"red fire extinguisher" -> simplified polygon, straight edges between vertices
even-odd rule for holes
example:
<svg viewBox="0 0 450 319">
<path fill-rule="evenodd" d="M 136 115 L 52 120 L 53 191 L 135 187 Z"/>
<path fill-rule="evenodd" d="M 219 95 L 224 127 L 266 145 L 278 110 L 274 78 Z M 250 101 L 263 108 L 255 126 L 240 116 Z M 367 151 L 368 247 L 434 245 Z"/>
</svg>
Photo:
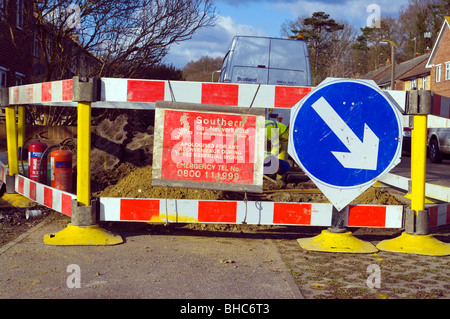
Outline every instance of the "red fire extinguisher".
<svg viewBox="0 0 450 319">
<path fill-rule="evenodd" d="M 72 192 L 72 153 L 67 150 L 61 149 L 54 151 L 50 154 L 51 168 L 51 187 L 64 191 L 68 192 Z"/>
<path fill-rule="evenodd" d="M 46 144 L 39 141 L 34 142 L 29 145 L 28 154 L 29 163 L 28 172 L 28 178 L 34 181 L 45 184 L 47 180 L 47 156 L 41 157 L 47 148 Z M 44 162 L 40 165 L 41 160 Z M 39 167 L 41 171 L 39 175 Z M 40 174 L 40 180 L 38 180 Z"/>
</svg>

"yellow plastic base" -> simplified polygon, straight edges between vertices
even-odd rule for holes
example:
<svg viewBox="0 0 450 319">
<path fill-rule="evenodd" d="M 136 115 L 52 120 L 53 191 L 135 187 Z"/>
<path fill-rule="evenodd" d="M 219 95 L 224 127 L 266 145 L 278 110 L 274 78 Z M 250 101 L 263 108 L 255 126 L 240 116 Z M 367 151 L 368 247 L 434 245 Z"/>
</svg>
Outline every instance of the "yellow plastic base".
<svg viewBox="0 0 450 319">
<path fill-rule="evenodd" d="M 29 207 L 31 203 L 35 203 L 33 201 L 19 194 L 8 194 L 4 193 L 0 200 L 0 208 L 6 207 L 10 207 L 25 208 Z"/>
<path fill-rule="evenodd" d="M 105 230 L 101 229 L 98 225 L 88 226 L 74 226 L 69 223 L 66 228 L 59 232 L 54 234 L 49 234 L 44 236 L 44 243 L 51 245 L 63 245 L 67 246 L 76 245 L 99 245 L 115 245 L 123 243 L 123 239 L 119 235 L 115 235 Z"/>
<path fill-rule="evenodd" d="M 351 232 L 338 233 L 334 233 L 327 230 L 323 230 L 321 234 L 316 236 L 312 238 L 303 238 L 297 240 L 300 245 L 303 249 L 315 251 L 330 252 L 355 253 L 373 253 L 378 251 L 376 247 L 372 244 L 361 240 L 354 237 Z"/>
<path fill-rule="evenodd" d="M 404 232 L 398 237 L 393 239 L 381 241 L 376 247 L 381 250 L 385 251 L 396 252 L 411 254 L 425 255 L 436 256 L 443 256 L 450 255 L 450 244 L 444 243 L 436 239 L 431 235 L 414 235 L 408 234 Z"/>
</svg>

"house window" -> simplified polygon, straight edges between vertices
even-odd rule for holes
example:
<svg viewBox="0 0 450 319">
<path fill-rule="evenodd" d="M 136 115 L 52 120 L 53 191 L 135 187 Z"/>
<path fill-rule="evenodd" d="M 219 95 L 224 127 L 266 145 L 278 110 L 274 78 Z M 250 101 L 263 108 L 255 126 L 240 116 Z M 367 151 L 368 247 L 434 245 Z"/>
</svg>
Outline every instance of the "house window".
<svg viewBox="0 0 450 319">
<path fill-rule="evenodd" d="M 0 88 L 4 88 L 7 87 L 7 69 L 0 67 Z"/>
<path fill-rule="evenodd" d="M 18 86 L 20 86 L 24 84 L 25 75 L 21 73 L 17 72 L 15 72 L 16 81 L 15 85 Z"/>
<path fill-rule="evenodd" d="M 37 35 L 38 34 L 34 34 L 33 39 L 32 51 L 32 55 L 35 57 L 38 57 L 39 55 L 39 39 Z"/>
<path fill-rule="evenodd" d="M 6 17 L 7 13 L 7 0 L 0 0 L 0 16 L 2 16 Z"/>
<path fill-rule="evenodd" d="M 436 82 L 441 82 L 441 65 L 437 65 L 436 68 Z"/>
<path fill-rule="evenodd" d="M 450 80 L 450 62 L 446 62 L 445 78 L 445 80 Z"/>
<path fill-rule="evenodd" d="M 410 89 L 412 90 L 417 89 L 417 79 L 413 79 L 412 81 L 411 79 L 411 87 Z"/>
<path fill-rule="evenodd" d="M 22 29 L 24 20 L 24 0 L 17 0 L 17 5 L 16 10 L 17 8 L 16 15 L 16 26 L 21 29 Z"/>
<path fill-rule="evenodd" d="M 427 90 L 427 76 L 423 76 L 425 77 L 422 77 L 421 89 L 423 90 Z"/>
</svg>

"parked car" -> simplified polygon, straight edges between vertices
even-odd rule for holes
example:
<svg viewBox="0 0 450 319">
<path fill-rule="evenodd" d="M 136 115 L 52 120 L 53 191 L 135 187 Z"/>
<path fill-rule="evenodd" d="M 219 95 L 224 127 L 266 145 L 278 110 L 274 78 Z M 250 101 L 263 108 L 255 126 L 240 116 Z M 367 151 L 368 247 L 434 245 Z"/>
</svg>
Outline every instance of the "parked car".
<svg viewBox="0 0 450 319">
<path fill-rule="evenodd" d="M 428 153 L 431 163 L 441 163 L 444 158 L 450 157 L 450 128 L 430 128 L 428 135 Z"/>
</svg>

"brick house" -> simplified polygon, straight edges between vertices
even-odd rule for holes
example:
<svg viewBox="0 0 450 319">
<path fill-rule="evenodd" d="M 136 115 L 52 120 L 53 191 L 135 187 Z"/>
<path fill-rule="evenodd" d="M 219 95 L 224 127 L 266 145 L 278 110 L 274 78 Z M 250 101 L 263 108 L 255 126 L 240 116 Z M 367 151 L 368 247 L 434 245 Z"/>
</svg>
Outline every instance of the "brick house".
<svg viewBox="0 0 450 319">
<path fill-rule="evenodd" d="M 371 71 L 365 75 L 364 74 L 363 79 L 366 79 L 376 81 L 389 72 L 390 75 L 391 64 L 387 64 L 375 70 Z"/>
<path fill-rule="evenodd" d="M 430 88 L 435 93 L 443 96 L 450 97 L 450 17 L 445 17 L 444 21 L 425 68 L 431 69 L 431 79 Z"/>
<path fill-rule="evenodd" d="M 38 37 L 39 33 L 34 18 L 35 9 L 34 4 L 35 0 L 0 0 L 0 87 L 6 87 L 32 83 L 45 82 L 46 66 L 45 55 L 52 46 L 51 42 L 54 37 L 52 33 L 52 28 L 50 23 L 44 29 L 45 37 Z M 67 38 L 62 44 L 67 52 L 71 52 L 70 57 L 72 61 L 62 62 L 63 68 L 59 73 L 58 77 L 66 78 L 70 78 L 76 75 L 83 76 L 92 76 L 91 72 L 91 66 L 95 64 L 101 65 L 101 60 L 91 53 L 83 49 L 75 38 Z"/>
<path fill-rule="evenodd" d="M 24 84 L 28 83 L 30 73 L 34 60 L 38 57 L 33 54 L 37 53 L 33 36 L 26 30 L 30 27 L 25 24 L 24 13 L 29 10 L 32 5 L 31 1 L 19 0 L 0 0 L 0 87 L 6 87 Z M 27 8 L 24 7 L 26 4 Z"/>
<path fill-rule="evenodd" d="M 400 81 L 403 82 L 403 90 L 408 91 L 416 89 L 419 90 L 430 90 L 431 86 L 431 79 L 430 70 L 426 68 L 427 59 L 425 58 L 430 55 L 425 53 L 424 60 L 404 74 L 404 75 L 400 77 Z"/>
<path fill-rule="evenodd" d="M 414 58 L 395 65 L 395 70 L 394 68 L 395 75 L 394 86 L 393 90 L 410 90 L 415 88 L 419 89 L 423 89 L 423 87 L 429 87 L 430 78 L 429 77 L 429 70 L 424 69 L 430 54 L 427 53 L 422 55 L 414 57 Z M 391 90 L 391 79 L 392 65 L 387 65 L 365 75 L 364 78 L 374 80 L 381 89 Z"/>
</svg>

